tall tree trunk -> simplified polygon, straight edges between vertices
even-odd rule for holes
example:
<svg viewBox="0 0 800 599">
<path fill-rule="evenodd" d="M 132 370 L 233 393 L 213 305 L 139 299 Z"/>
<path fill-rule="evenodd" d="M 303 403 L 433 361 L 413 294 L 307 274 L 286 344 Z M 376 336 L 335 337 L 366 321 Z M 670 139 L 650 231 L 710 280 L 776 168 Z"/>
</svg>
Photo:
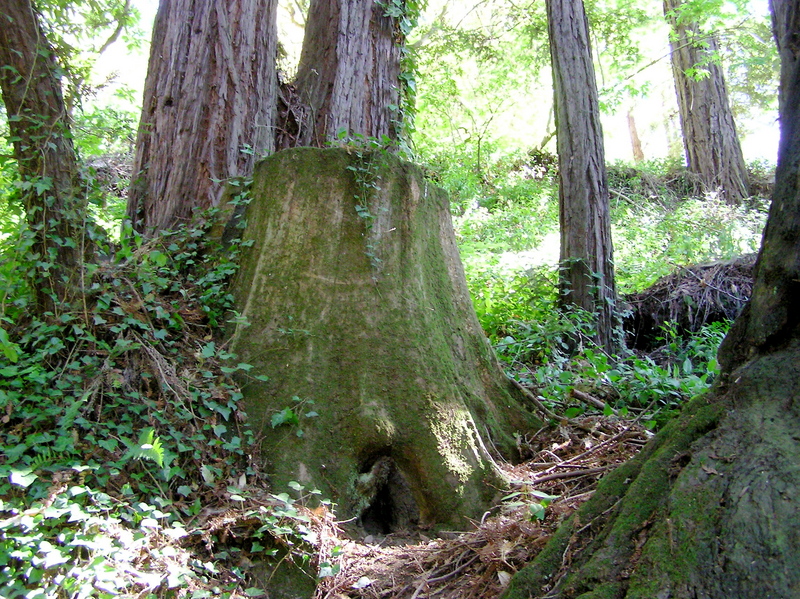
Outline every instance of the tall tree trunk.
<svg viewBox="0 0 800 599">
<path fill-rule="evenodd" d="M 88 244 L 85 238 L 85 202 L 79 194 L 77 162 L 54 54 L 46 38 L 30 0 L 0 0 L 0 83 L 14 149 L 14 154 L 23 184 L 23 200 L 28 226 L 33 233 L 32 250 L 39 265 L 31 286 L 39 312 L 57 312 L 63 304 L 67 304 L 79 295 L 84 250 Z"/>
<path fill-rule="evenodd" d="M 734 324 L 720 351 L 721 378 L 710 392 L 691 401 L 677 418 L 668 424 L 637 457 L 604 478 L 591 500 L 563 525 L 536 559 L 515 577 L 504 597 L 508 599 L 551 598 L 675 598 L 749 599 L 798 597 L 800 592 L 800 468 L 800 447 L 796 438 L 800 422 L 800 252 L 800 114 L 800 3 L 796 0 L 772 0 L 775 29 L 782 60 L 780 107 L 781 138 L 773 199 L 757 264 L 751 302 Z"/>
<path fill-rule="evenodd" d="M 298 93 L 309 109 L 295 145 L 308 145 L 322 147 L 342 130 L 348 134 L 381 139 L 385 136 L 393 140 L 398 138 L 401 45 L 403 41 L 396 19 L 385 15 L 385 9 L 376 0 L 311 0 L 300 62 L 295 84 Z"/>
<path fill-rule="evenodd" d="M 718 52 L 717 42 L 713 35 L 705 35 L 680 12 L 684 0 L 664 0 L 664 13 L 671 27 L 672 68 L 679 108 L 687 164 L 690 171 L 698 175 L 706 191 L 713 192 L 720 190 L 726 203 L 736 205 L 749 195 L 747 171 L 730 106 L 722 68 L 713 56 Z"/>
<path fill-rule="evenodd" d="M 271 153 L 274 148 L 277 77 L 275 64 L 277 39 L 276 24 L 276 0 L 232 0 L 224 2 L 209 0 L 161 0 L 155 22 L 134 163 L 134 175 L 129 195 L 128 216 L 135 229 L 148 236 L 187 221 L 195 210 L 217 206 L 223 193 L 225 178 L 250 175 L 255 158 Z"/>
<path fill-rule="evenodd" d="M 553 75 L 560 184 L 559 195 L 561 242 L 560 261 L 560 303 L 563 308 L 578 307 L 596 315 L 596 334 L 598 343 L 612 353 L 619 349 L 615 332 L 617 321 L 615 308 L 616 296 L 613 263 L 613 250 L 610 232 L 609 202 L 602 132 L 596 82 L 590 48 L 588 23 L 582 0 L 548 0 L 546 4 Z"/>
</svg>

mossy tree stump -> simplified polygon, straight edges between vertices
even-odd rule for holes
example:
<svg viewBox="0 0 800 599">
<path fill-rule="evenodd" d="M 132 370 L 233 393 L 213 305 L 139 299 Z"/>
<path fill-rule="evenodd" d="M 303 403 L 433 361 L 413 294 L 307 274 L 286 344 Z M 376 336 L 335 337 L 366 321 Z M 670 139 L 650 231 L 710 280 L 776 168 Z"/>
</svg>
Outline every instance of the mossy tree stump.
<svg viewBox="0 0 800 599">
<path fill-rule="evenodd" d="M 254 366 L 252 373 L 268 375 L 268 382 L 252 381 L 243 388 L 251 421 L 264 432 L 264 456 L 275 490 L 283 490 L 291 480 L 320 489 L 339 505 L 340 516 L 369 519 L 378 532 L 386 532 L 416 519 L 425 524 L 465 525 L 465 517 L 480 517 L 504 482 L 485 444 L 490 438 L 494 447 L 513 448 L 513 432 L 539 424 L 518 404 L 487 343 L 472 307 L 452 228 L 446 194 L 428 183 L 417 168 L 385 153 L 359 150 L 299 148 L 278 153 L 256 166 L 244 239 L 254 244 L 245 253 L 233 289 L 240 311 L 251 325 L 237 327 L 232 346 L 239 359 Z M 274 415 L 289 407 L 299 416 L 299 424 L 270 425 Z"/>
</svg>

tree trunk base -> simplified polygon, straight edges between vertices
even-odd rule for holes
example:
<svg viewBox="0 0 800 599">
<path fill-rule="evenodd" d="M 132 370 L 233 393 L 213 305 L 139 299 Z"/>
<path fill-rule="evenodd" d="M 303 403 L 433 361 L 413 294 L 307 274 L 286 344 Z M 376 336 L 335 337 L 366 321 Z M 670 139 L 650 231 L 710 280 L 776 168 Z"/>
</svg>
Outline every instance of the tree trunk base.
<svg viewBox="0 0 800 599">
<path fill-rule="evenodd" d="M 594 497 L 574 516 L 561 527 L 540 556 L 516 575 L 503 598 L 555 597 L 608 598 L 784 598 L 800 596 L 800 471 L 797 429 L 800 422 L 800 347 L 796 346 L 759 358 L 734 371 L 726 382 L 692 401 L 638 456 L 605 478 Z"/>
<path fill-rule="evenodd" d="M 295 481 L 335 501 L 340 518 L 358 518 L 367 529 L 388 533 L 414 522 L 462 527 L 488 509 L 504 483 L 483 440 L 490 439 L 499 448 L 514 449 L 513 431 L 529 429 L 539 423 L 518 405 L 513 390 L 499 368 L 474 313 L 455 242 L 446 195 L 425 181 L 418 169 L 385 153 L 370 153 L 357 148 L 323 150 L 302 148 L 280 152 L 257 165 L 244 239 L 254 244 L 246 253 L 233 288 L 240 310 L 251 326 L 237 328 L 232 346 L 241 361 L 255 366 L 250 373 L 269 376 L 269 381 L 248 381 L 243 390 L 250 418 L 263 432 L 263 454 L 276 492 Z"/>
</svg>

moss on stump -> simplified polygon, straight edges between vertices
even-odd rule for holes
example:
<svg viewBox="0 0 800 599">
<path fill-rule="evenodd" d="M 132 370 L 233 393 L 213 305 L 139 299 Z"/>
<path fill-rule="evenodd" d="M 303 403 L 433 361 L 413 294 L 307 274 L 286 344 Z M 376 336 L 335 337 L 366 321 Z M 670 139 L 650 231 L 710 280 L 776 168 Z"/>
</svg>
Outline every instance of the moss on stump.
<svg viewBox="0 0 800 599">
<path fill-rule="evenodd" d="M 264 432 L 263 450 L 275 490 L 282 491 L 291 480 L 319 489 L 338 504 L 341 517 L 360 517 L 368 512 L 390 530 L 396 522 L 408 523 L 415 509 L 421 523 L 463 526 L 467 517 L 480 517 L 503 482 L 485 443 L 489 437 L 495 447 L 513 448 L 512 433 L 538 424 L 517 402 L 492 353 L 474 313 L 456 245 L 445 193 L 427 182 L 417 168 L 385 153 L 366 153 L 361 150 L 301 148 L 279 152 L 256 167 L 244 239 L 253 245 L 246 251 L 233 288 L 239 309 L 251 324 L 237 327 L 232 346 L 239 359 L 254 366 L 252 373 L 269 376 L 268 382 L 249 381 L 243 389 L 251 421 Z M 271 426 L 272 417 L 288 407 L 300 422 Z"/>
</svg>

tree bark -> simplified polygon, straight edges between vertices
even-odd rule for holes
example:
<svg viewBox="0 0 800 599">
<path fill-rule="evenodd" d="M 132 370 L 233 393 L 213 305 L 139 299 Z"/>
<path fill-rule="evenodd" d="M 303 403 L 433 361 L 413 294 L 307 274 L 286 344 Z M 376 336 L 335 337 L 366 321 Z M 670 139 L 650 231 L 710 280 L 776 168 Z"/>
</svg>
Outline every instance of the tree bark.
<svg viewBox="0 0 800 599">
<path fill-rule="evenodd" d="M 727 203 L 737 205 L 745 198 L 749 196 L 747 171 L 729 102 L 727 89 L 721 65 L 714 59 L 717 50 L 717 42 L 713 35 L 703 35 L 696 26 L 681 16 L 682 0 L 664 0 L 664 13 L 671 27 L 672 68 L 678 102 L 686 158 L 689 170 L 698 175 L 707 192 L 720 192 Z"/>
<path fill-rule="evenodd" d="M 633 110 L 629 110 L 627 114 L 627 121 L 631 140 L 631 144 L 634 162 L 642 162 L 644 159 L 644 154 L 640 137 L 639 137 L 634 115 Z"/>
<path fill-rule="evenodd" d="M 362 524 L 386 533 L 416 518 L 423 524 L 465 525 L 467 518 L 480 517 L 503 482 L 484 443 L 488 435 L 498 448 L 514 449 L 513 430 L 529 430 L 537 421 L 517 404 L 519 397 L 499 368 L 474 313 L 458 252 L 445 194 L 427 182 L 418 169 L 388 154 L 302 148 L 282 151 L 257 165 L 244 240 L 251 241 L 232 289 L 241 313 L 251 325 L 237 328 L 231 347 L 241 360 L 254 366 L 251 373 L 269 376 L 268 382 L 250 381 L 243 390 L 250 420 L 264 431 L 263 451 L 274 489 L 281 490 L 292 480 L 318 488 L 339 505 L 340 517 L 360 517 Z M 299 422 L 269 426 L 287 408 L 293 411 Z M 386 497 L 390 509 L 380 510 L 375 498 Z"/>
<path fill-rule="evenodd" d="M 596 341 L 612 354 L 619 350 L 617 329 L 616 296 L 613 263 L 613 249 L 610 232 L 609 200 L 597 88 L 591 54 L 588 22 L 582 0 L 548 0 L 547 6 L 550 46 L 553 74 L 560 184 L 559 195 L 561 241 L 560 260 L 560 301 L 562 308 L 578 307 L 596 315 Z"/>
<path fill-rule="evenodd" d="M 750 302 L 735 322 L 720 351 L 721 363 L 730 371 L 756 355 L 770 352 L 786 345 L 799 336 L 800 316 L 796 303 L 800 293 L 800 253 L 797 248 L 800 237 L 800 195 L 797 184 L 800 167 L 800 50 L 800 10 L 797 3 L 786 0 L 772 0 L 773 29 L 781 60 L 781 85 L 779 97 L 779 116 L 781 129 L 775 185 L 762 245 L 754 270 L 754 287 Z"/>
<path fill-rule="evenodd" d="M 293 145 L 322 147 L 342 130 L 349 136 L 357 135 L 370 138 L 395 140 L 399 138 L 400 70 L 401 47 L 403 40 L 396 19 L 385 15 L 385 9 L 376 0 L 311 0 L 301 57 L 295 84 L 298 93 L 309 109 L 301 126 L 298 140 Z"/>
<path fill-rule="evenodd" d="M 276 0 L 232 0 L 226 3 L 207 0 L 161 0 L 155 22 L 134 163 L 134 176 L 130 190 L 127 215 L 136 230 L 149 236 L 189 220 L 194 211 L 218 205 L 223 193 L 226 178 L 251 175 L 255 159 L 271 153 L 274 148 L 277 97 L 276 50 Z"/>
<path fill-rule="evenodd" d="M 22 197 L 28 226 L 33 235 L 32 252 L 38 266 L 30 285 L 38 311 L 57 313 L 80 294 L 83 256 L 87 246 L 85 220 L 86 216 L 85 203 L 79 192 L 77 162 L 54 53 L 46 38 L 30 0 L 0 0 L 0 83 L 23 190 Z"/>
<path fill-rule="evenodd" d="M 796 597 L 800 591 L 800 504 L 795 500 L 800 492 L 800 449 L 796 440 L 800 419 L 800 317 L 796 311 L 800 295 L 800 192 L 797 183 L 800 173 L 800 71 L 799 65 L 800 7 L 797 1 L 773 0 L 776 36 L 781 54 L 781 137 L 775 189 L 757 265 L 751 303 L 734 324 L 720 351 L 721 378 L 711 391 L 690 401 L 678 418 L 667 425 L 638 456 L 603 479 L 594 496 L 560 528 L 542 552 L 514 578 L 504 597 L 510 599 L 538 597 L 625 598 L 722 598 L 752 599 Z"/>
</svg>

